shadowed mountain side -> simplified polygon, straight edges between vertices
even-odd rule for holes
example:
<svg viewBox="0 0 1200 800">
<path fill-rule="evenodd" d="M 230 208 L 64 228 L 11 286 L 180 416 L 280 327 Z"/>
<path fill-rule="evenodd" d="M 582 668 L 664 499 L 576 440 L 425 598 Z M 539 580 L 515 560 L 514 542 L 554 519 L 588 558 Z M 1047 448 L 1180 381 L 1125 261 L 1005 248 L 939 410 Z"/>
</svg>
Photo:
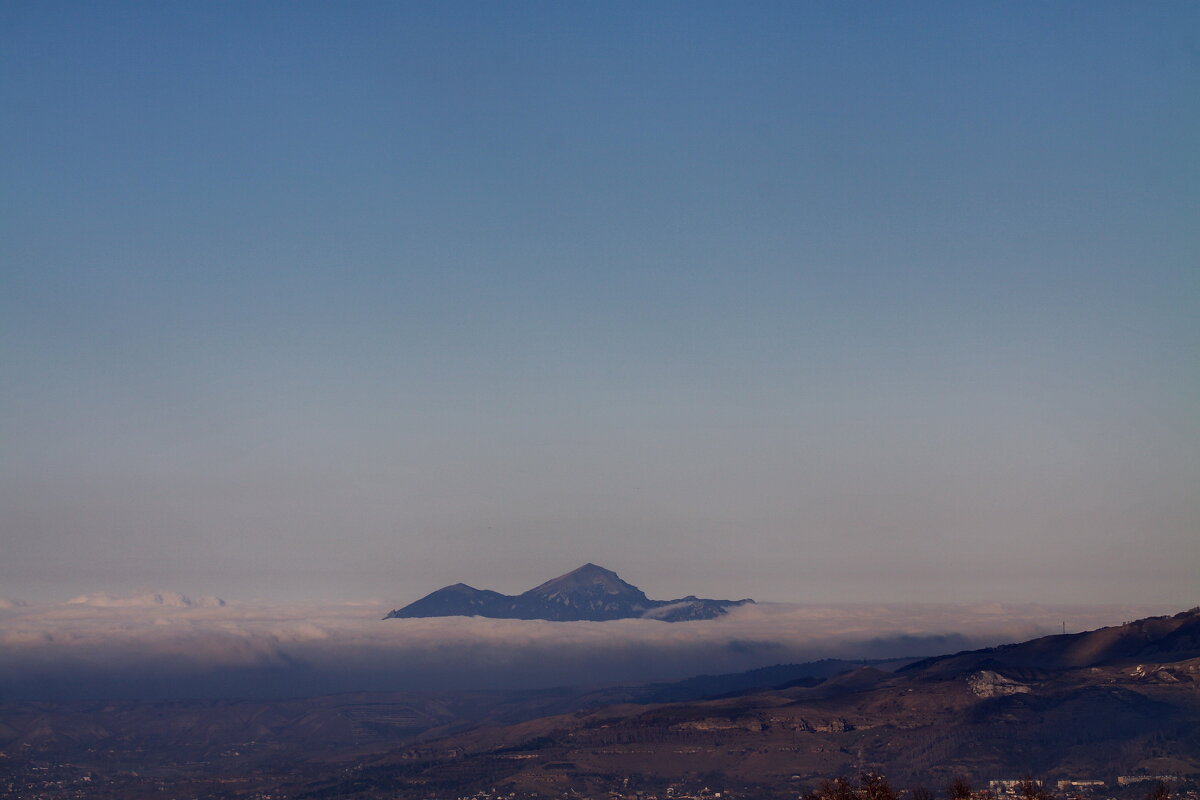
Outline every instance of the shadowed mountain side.
<svg viewBox="0 0 1200 800">
<path fill-rule="evenodd" d="M 778 688 L 719 699 L 651 705 L 619 704 L 496 727 L 480 727 L 369 761 L 354 786 L 334 780 L 313 792 L 316 797 L 372 786 L 400 792 L 419 785 L 466 791 L 485 785 L 543 794 L 593 788 L 617 775 L 642 775 L 670 781 L 700 775 L 721 775 L 725 785 L 789 786 L 789 782 L 873 770 L 904 781 L 948 781 L 957 774 L 980 780 L 1001 776 L 1032 775 L 1049 779 L 1096 778 L 1112 781 L 1119 774 L 1196 774 L 1200 767 L 1200 658 L 1185 658 L 1194 644 L 1190 631 L 1200 615 L 1195 611 L 1067 637 L 1050 637 L 994 650 L 1022 655 L 1007 674 L 984 651 L 924 661 L 893 673 L 868 666 L 838 675 L 813 686 Z M 1130 653 L 1159 655 L 1152 663 L 1130 664 Z M 944 668 L 954 659 L 956 672 Z"/>
<path fill-rule="evenodd" d="M 264 756 L 362 748 L 368 750 L 451 735 L 479 726 L 506 726 L 547 716 L 577 713 L 616 704 L 695 700 L 735 692 L 767 689 L 786 681 L 819 682 L 825 677 L 866 663 L 827 659 L 815 662 L 774 666 L 742 673 L 699 676 L 678 682 L 587 687 L 561 687 L 526 691 L 362 692 L 282 700 L 186 700 L 176 701 L 36 702 L 0 704 L 0 753 L 22 752 L 50 754 L 68 761 L 101 746 L 110 747 L 117 743 L 168 759 L 183 753 L 191 757 L 211 757 L 239 742 L 259 741 Z M 252 748 L 245 756 L 252 761 L 257 759 Z"/>
<path fill-rule="evenodd" d="M 637 697 L 637 702 L 656 703 L 684 702 L 693 700 L 710 699 L 769 689 L 783 689 L 795 686 L 815 686 L 836 676 L 869 666 L 890 672 L 906 664 L 911 663 L 912 659 L 850 661 L 839 659 L 823 659 L 819 661 L 797 664 L 781 664 L 738 673 L 719 675 L 702 675 L 671 683 L 647 685 Z"/>
<path fill-rule="evenodd" d="M 449 616 L 489 616 L 488 611 L 503 607 L 504 603 L 513 599 L 492 590 L 480 590 L 463 583 L 457 583 L 438 590 L 400 610 L 393 611 L 385 618 Z"/>
<path fill-rule="evenodd" d="M 1080 642 L 1139 641 L 1137 653 L 1156 652 L 1161 658 L 1129 661 L 1124 645 L 1109 649 L 1110 662 L 1093 652 L 1086 667 L 1053 668 L 1062 654 L 1039 639 L 1000 650 L 1047 655 L 1014 667 L 956 656 L 959 673 L 934 668 L 948 659 L 933 659 L 893 672 L 896 662 L 820 661 L 656 684 L 502 692 L 364 693 L 275 701 L 13 703 L 0 708 L 0 751 L 10 767 L 34 771 L 47 762 L 88 768 L 101 752 L 111 789 L 88 796 L 123 799 L 144 795 L 141 774 L 155 773 L 157 784 L 196 793 L 206 780 L 212 796 L 361 797 L 461 796 L 495 786 L 512 792 L 559 797 L 573 790 L 594 794 L 630 775 L 649 782 L 701 780 L 763 796 L 794 797 L 818 778 L 869 771 L 885 773 L 898 781 L 943 784 L 959 774 L 975 780 L 1028 774 L 1045 779 L 1093 778 L 1112 781 L 1116 776 L 1200 773 L 1200 658 L 1174 658 L 1191 650 L 1191 612 L 1078 635 Z"/>
<path fill-rule="evenodd" d="M 509 596 L 490 590 L 482 590 L 460 583 L 437 590 L 407 606 L 390 612 L 384 619 L 453 616 L 479 616 L 493 618 L 562 621 L 599 621 L 635 618 L 644 618 L 672 622 L 715 618 L 726 613 L 729 608 L 753 602 L 750 598 L 736 601 L 705 599 L 692 596 L 666 601 L 651 600 L 638 588 L 626 582 L 610 570 L 588 563 L 573 571 L 546 582 L 519 595 Z"/>
</svg>

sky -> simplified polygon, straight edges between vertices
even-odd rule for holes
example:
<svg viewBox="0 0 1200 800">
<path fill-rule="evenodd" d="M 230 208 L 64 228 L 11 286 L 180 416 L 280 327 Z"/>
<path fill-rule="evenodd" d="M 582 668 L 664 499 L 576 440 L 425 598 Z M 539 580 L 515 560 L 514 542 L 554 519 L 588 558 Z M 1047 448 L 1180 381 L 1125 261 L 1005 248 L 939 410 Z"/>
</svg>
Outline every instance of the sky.
<svg viewBox="0 0 1200 800">
<path fill-rule="evenodd" d="M 610 567 L 657 599 L 690 594 L 801 603 L 1012 602 L 1196 605 L 1200 559 L 1200 6 L 1194 3 L 532 3 L 38 3 L 0 4 L 0 556 L 0 597 L 40 602 L 151 587 L 245 599 L 372 599 L 396 608 L 450 582 L 517 593 L 588 561 Z"/>
</svg>

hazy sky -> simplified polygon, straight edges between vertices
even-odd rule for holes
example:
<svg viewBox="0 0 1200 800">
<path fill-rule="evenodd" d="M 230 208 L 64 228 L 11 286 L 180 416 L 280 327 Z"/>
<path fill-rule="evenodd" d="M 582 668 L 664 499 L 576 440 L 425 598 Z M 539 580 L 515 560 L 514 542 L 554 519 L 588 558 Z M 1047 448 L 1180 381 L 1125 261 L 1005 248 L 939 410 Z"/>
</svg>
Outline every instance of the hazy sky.
<svg viewBox="0 0 1200 800">
<path fill-rule="evenodd" d="M 53 3 L 0 3 L 0 596 L 40 599 L 149 586 L 238 597 L 375 597 L 399 606 L 454 580 L 514 593 L 590 560 L 611 567 L 656 598 L 692 594 L 798 601 L 1198 602 L 1200 554 L 1200 3 L 1098 3 Z"/>
</svg>

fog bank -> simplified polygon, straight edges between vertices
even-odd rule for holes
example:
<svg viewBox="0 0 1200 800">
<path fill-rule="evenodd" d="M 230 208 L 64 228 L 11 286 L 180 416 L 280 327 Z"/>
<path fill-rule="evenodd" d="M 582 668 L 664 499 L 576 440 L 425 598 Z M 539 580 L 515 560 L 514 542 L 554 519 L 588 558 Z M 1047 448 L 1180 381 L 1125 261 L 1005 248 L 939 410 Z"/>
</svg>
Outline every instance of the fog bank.
<svg viewBox="0 0 1200 800">
<path fill-rule="evenodd" d="M 14 606 L 0 609 L 0 700 L 159 699 L 210 697 L 268 698 L 363 690 L 379 691 L 532 688 L 560 685 L 665 680 L 825 658 L 883 658 L 940 654 L 1060 632 L 1064 621 L 1071 632 L 1179 609 L 1148 607 L 1095 607 L 1027 605 L 862 605 L 808 606 L 765 604 L 740 608 L 717 620 L 673 624 L 641 619 L 600 622 L 557 622 L 456 617 L 384 621 L 387 606 L 376 604 L 321 606 L 258 604 L 123 605 L 108 599 L 106 603 Z"/>
</svg>

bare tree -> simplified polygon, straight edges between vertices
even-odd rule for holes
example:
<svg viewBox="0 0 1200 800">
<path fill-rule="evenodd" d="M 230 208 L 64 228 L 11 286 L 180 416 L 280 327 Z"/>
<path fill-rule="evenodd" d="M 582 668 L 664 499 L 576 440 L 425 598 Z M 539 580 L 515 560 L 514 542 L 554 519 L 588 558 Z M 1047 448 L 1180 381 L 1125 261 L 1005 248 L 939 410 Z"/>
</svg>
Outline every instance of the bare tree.
<svg viewBox="0 0 1200 800">
<path fill-rule="evenodd" d="M 1156 781 L 1151 788 L 1147 796 L 1147 800 L 1169 800 L 1171 795 L 1170 790 L 1166 783 L 1162 781 Z"/>
<path fill-rule="evenodd" d="M 1050 800 L 1050 796 L 1045 790 L 1041 782 L 1028 777 L 1021 780 L 1018 789 L 1019 796 L 1024 800 Z"/>
<path fill-rule="evenodd" d="M 897 794 L 884 776 L 874 773 L 863 772 L 860 776 L 860 789 L 859 794 L 862 800 L 898 800 Z"/>
<path fill-rule="evenodd" d="M 820 783 L 815 792 L 810 793 L 808 800 L 860 800 L 854 787 L 845 777 L 838 777 L 832 780 L 825 780 Z"/>
<path fill-rule="evenodd" d="M 972 792 L 970 785 L 963 777 L 957 777 L 952 782 L 949 788 L 949 795 L 952 800 L 970 800 Z"/>
</svg>

